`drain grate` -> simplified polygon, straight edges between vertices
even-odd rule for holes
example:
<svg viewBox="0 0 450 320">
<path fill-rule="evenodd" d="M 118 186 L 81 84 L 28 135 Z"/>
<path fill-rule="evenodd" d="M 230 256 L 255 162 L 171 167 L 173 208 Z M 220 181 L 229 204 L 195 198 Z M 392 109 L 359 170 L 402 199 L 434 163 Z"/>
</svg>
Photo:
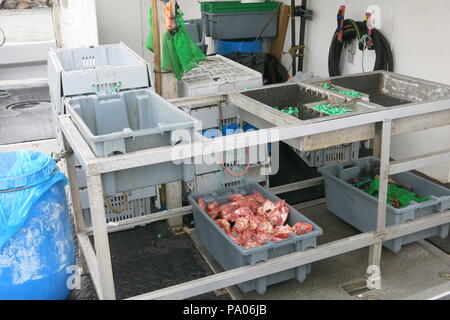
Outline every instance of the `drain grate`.
<svg viewBox="0 0 450 320">
<path fill-rule="evenodd" d="M 343 285 L 341 285 L 341 288 L 347 293 L 351 296 L 356 296 L 367 292 L 372 291 L 372 289 L 368 289 L 366 279 L 361 279 L 359 280 L 353 281 Z"/>
</svg>

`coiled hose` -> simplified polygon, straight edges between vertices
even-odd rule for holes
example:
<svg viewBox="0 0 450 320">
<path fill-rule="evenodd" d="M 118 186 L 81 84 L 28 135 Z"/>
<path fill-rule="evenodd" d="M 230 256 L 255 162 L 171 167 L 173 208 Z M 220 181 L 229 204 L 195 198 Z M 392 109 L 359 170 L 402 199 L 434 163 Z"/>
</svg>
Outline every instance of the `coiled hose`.
<svg viewBox="0 0 450 320">
<path fill-rule="evenodd" d="M 335 32 L 330 46 L 328 62 L 329 76 L 337 76 L 341 75 L 340 68 L 340 63 L 343 49 L 345 44 L 350 44 L 355 39 L 357 40 L 359 45 L 368 38 L 368 30 L 366 22 L 357 22 L 351 19 L 347 19 L 344 21 L 343 34 L 343 41 L 338 41 L 338 35 L 339 31 Z M 391 48 L 389 43 L 382 33 L 377 29 L 373 29 L 371 37 L 376 55 L 376 59 L 374 69 L 374 71 L 379 70 L 393 71 L 394 69 L 393 56 Z M 363 51 L 365 48 L 364 44 L 362 44 Z"/>
</svg>

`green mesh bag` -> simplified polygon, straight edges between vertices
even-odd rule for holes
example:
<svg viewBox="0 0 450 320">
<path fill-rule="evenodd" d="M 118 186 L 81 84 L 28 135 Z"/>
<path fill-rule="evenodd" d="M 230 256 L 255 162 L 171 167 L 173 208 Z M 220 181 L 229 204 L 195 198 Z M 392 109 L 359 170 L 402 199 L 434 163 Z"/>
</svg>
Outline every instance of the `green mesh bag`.
<svg viewBox="0 0 450 320">
<path fill-rule="evenodd" d="M 176 20 L 177 29 L 173 31 L 167 31 L 164 36 L 163 43 L 162 52 L 161 69 L 168 71 L 173 72 L 177 79 L 181 79 L 184 73 L 194 68 L 202 61 L 206 60 L 206 56 L 197 45 L 187 31 L 185 27 L 183 16 L 185 14 L 179 9 Z M 146 43 L 146 48 L 153 52 L 152 14 L 152 8 L 150 8 L 149 28 L 149 32 Z"/>
<path fill-rule="evenodd" d="M 152 9 L 150 6 L 149 15 L 149 31 L 148 36 L 146 42 L 146 48 L 151 51 L 153 52 L 153 31 L 152 27 L 153 23 L 152 22 Z"/>
</svg>

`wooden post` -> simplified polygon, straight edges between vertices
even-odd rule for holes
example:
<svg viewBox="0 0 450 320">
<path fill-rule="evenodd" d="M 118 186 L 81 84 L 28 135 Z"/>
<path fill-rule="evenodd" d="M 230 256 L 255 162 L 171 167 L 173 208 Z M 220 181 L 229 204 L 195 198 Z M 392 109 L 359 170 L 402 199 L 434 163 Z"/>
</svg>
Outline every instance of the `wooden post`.
<svg viewBox="0 0 450 320">
<path fill-rule="evenodd" d="M 278 32 L 276 38 L 272 40 L 270 53 L 280 60 L 281 60 L 286 36 L 287 29 L 289 22 L 290 13 L 291 7 L 287 5 L 281 5 L 279 12 Z"/>
<path fill-rule="evenodd" d="M 160 34 L 159 25 L 158 4 L 158 0 L 152 0 L 152 22 L 153 44 L 154 61 L 155 83 L 155 91 L 160 95 L 162 91 L 162 83 L 161 78 L 162 80 L 161 67 L 161 53 Z"/>
<path fill-rule="evenodd" d="M 92 226 L 94 233 L 94 238 L 95 254 L 96 258 L 100 284 L 102 292 L 103 299 L 108 300 L 115 300 L 116 298 L 113 275 L 109 242 L 106 223 L 104 203 L 102 183 L 100 174 L 95 176 L 87 176 L 87 185 L 89 193 L 89 198 Z"/>
<path fill-rule="evenodd" d="M 154 43 L 155 65 L 156 92 L 167 99 L 176 98 L 178 97 L 178 83 L 173 73 L 162 73 L 160 68 L 161 62 L 161 50 L 162 44 L 161 39 L 164 39 L 164 36 L 167 31 L 166 22 L 165 24 L 166 16 L 164 10 L 160 10 L 161 8 L 157 0 L 152 0 L 153 8 L 153 27 Z M 160 191 L 161 203 L 166 205 L 168 209 L 178 208 L 182 206 L 182 184 L 180 180 L 179 181 L 163 185 Z M 182 217 L 178 217 L 168 219 L 169 226 L 173 229 L 181 229 L 183 222 Z M 173 13 L 174 15 L 176 2 L 175 0 L 171 0 Z M 157 30 L 157 36 L 155 36 L 155 30 Z"/>
<path fill-rule="evenodd" d="M 60 0 L 55 0 L 57 1 L 53 1 L 51 11 L 53 23 L 53 27 L 55 35 L 56 47 L 58 48 L 62 48 L 63 44 L 62 40 L 61 25 L 61 18 L 60 20 L 61 13 L 60 4 Z"/>
</svg>

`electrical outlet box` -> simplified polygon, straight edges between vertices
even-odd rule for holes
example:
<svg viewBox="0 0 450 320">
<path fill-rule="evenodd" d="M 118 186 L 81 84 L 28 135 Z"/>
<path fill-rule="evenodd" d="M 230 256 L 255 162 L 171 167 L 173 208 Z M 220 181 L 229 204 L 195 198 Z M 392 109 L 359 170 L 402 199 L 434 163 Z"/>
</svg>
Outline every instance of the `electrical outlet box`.
<svg viewBox="0 0 450 320">
<path fill-rule="evenodd" d="M 382 24 L 381 21 L 381 10 L 379 6 L 375 5 L 371 5 L 367 8 L 366 12 L 370 13 L 371 15 L 371 27 L 375 29 L 381 29 Z"/>
</svg>

